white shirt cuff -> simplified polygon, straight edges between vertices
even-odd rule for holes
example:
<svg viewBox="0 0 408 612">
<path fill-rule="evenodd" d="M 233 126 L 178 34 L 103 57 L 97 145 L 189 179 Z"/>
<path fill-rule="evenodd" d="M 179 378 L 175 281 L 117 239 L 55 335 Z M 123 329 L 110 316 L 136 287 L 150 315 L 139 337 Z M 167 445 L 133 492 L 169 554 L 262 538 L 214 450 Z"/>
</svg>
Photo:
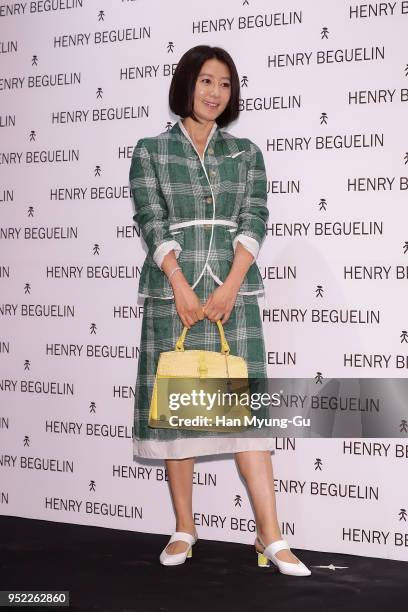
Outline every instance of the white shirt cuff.
<svg viewBox="0 0 408 612">
<path fill-rule="evenodd" d="M 233 243 L 234 254 L 236 249 L 238 241 L 242 243 L 247 250 L 253 255 L 255 261 L 258 255 L 259 251 L 259 244 L 257 240 L 251 237 L 241 234 L 236 236 L 233 240 L 232 245 Z"/>
<path fill-rule="evenodd" d="M 162 262 L 167 253 L 174 249 L 177 260 L 182 249 L 182 248 L 178 242 L 174 240 L 170 240 L 162 243 L 158 246 L 153 255 L 153 259 L 158 267 L 161 269 Z"/>
</svg>

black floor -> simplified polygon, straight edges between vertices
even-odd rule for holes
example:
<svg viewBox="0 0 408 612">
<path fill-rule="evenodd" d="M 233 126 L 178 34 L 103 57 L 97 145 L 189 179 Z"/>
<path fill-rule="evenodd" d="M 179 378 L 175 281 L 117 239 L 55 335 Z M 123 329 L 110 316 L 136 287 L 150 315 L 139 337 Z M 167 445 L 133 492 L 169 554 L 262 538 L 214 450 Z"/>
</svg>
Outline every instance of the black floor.
<svg viewBox="0 0 408 612">
<path fill-rule="evenodd" d="M 373 612 L 400 612 L 408 610 L 408 563 L 334 553 L 293 550 L 312 571 L 310 577 L 293 577 L 283 575 L 273 568 L 258 568 L 253 546 L 200 540 L 193 547 L 193 557 L 180 566 L 166 567 L 159 563 L 158 556 L 169 539 L 169 535 L 156 535 L 11 517 L 0 517 L 0 590 L 64 590 L 70 592 L 70 610 L 109 610 L 125 612 L 194 612 L 204 610 L 208 612 L 297 611 L 308 612 L 369 610 Z M 313 566 L 331 564 L 348 568 L 332 570 Z M 56 611 L 64 608 L 51 607 Z"/>
</svg>

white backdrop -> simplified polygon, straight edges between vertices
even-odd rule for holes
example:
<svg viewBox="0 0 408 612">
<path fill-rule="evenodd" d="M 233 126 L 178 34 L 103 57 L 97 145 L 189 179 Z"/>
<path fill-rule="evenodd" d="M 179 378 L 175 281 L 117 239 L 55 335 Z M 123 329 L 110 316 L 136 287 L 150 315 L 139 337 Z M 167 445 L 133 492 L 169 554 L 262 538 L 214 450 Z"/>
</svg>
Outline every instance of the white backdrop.
<svg viewBox="0 0 408 612">
<path fill-rule="evenodd" d="M 408 2 L 352 3 L 343 0 L 288 3 L 273 1 L 187 3 L 178 1 L 62 1 L 0 2 L 0 401 L 0 514 L 157 533 L 172 533 L 175 523 L 163 461 L 132 461 L 133 391 L 137 366 L 142 308 L 137 302 L 138 277 L 145 255 L 133 220 L 128 175 L 133 147 L 140 137 L 157 135 L 177 120 L 168 110 L 168 89 L 177 61 L 189 47 L 201 44 L 223 46 L 233 56 L 241 80 L 242 112 L 239 121 L 225 129 L 236 135 L 250 138 L 262 148 L 268 172 L 270 217 L 267 236 L 258 259 L 269 297 L 264 319 L 270 377 L 295 377 L 392 378 L 407 377 L 407 248 L 407 130 L 408 72 L 405 40 L 408 21 Z M 273 464 L 281 531 L 293 547 L 397 559 L 408 559 L 406 469 L 408 450 L 405 438 L 308 440 L 277 438 Z M 194 511 L 199 538 L 253 543 L 255 526 L 252 509 L 232 456 L 197 458 L 194 485 Z"/>
</svg>

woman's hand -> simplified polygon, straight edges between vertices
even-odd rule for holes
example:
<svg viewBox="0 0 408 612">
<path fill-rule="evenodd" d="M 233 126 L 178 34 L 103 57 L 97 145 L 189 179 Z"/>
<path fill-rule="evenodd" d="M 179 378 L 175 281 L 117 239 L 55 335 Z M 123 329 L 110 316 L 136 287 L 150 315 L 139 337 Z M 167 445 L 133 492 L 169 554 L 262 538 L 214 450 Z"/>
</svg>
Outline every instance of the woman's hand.
<svg viewBox="0 0 408 612">
<path fill-rule="evenodd" d="M 184 326 L 186 326 L 190 329 L 191 325 L 193 325 L 199 320 L 204 319 L 204 314 L 202 304 L 197 295 L 187 282 L 183 282 L 173 286 L 173 291 L 175 299 L 175 304 L 177 311 Z"/>
<path fill-rule="evenodd" d="M 233 309 L 238 291 L 238 286 L 230 283 L 226 280 L 223 284 L 215 289 L 208 297 L 203 307 L 204 313 L 207 318 L 214 322 L 218 320 L 223 316 L 221 323 L 225 324 L 228 320 Z"/>
</svg>

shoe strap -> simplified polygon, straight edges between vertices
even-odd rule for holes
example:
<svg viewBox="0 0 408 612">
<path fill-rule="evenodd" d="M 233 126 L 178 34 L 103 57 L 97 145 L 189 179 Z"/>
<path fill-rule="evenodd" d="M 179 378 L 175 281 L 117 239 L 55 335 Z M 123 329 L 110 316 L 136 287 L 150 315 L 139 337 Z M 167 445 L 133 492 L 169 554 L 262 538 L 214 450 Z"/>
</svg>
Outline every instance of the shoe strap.
<svg viewBox="0 0 408 612">
<path fill-rule="evenodd" d="M 281 550 L 286 549 L 290 550 L 290 547 L 287 541 L 283 539 L 270 543 L 264 550 L 263 553 L 266 556 L 270 555 L 270 556 L 274 555 Z"/>
<path fill-rule="evenodd" d="M 174 532 L 170 538 L 169 543 L 179 540 L 186 542 L 191 545 L 193 545 L 196 541 L 195 537 L 191 534 L 186 532 L 185 532 L 178 531 Z"/>
</svg>

